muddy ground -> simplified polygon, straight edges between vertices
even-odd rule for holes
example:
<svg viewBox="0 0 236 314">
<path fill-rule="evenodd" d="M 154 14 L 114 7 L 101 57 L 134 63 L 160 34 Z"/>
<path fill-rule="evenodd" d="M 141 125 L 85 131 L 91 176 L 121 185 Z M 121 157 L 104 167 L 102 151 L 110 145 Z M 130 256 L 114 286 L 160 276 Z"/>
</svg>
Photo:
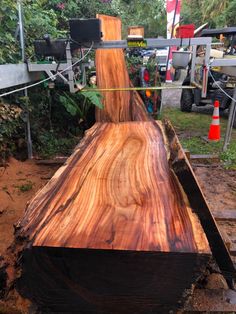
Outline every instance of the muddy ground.
<svg viewBox="0 0 236 314">
<path fill-rule="evenodd" d="M 14 234 L 14 224 L 22 217 L 27 203 L 34 195 L 37 191 L 45 185 L 57 169 L 57 166 L 53 166 L 37 165 L 35 161 L 20 162 L 11 158 L 5 167 L 0 167 L 0 256 L 6 255 L 7 248 L 11 245 Z M 194 166 L 194 170 L 211 209 L 217 208 L 222 210 L 227 209 L 235 209 L 236 205 L 236 171 L 225 170 L 221 166 L 217 167 L 210 167 L 209 164 L 206 166 Z M 206 313 L 215 312 L 236 313 L 236 298 L 234 292 L 229 296 L 230 292 L 224 279 L 219 274 L 213 274 L 208 279 L 206 288 L 195 290 L 192 300 L 186 308 L 187 313 L 191 313 L 200 311 Z M 15 295 L 14 294 L 11 298 L 4 302 L 0 302 L 0 313 L 7 313 L 11 314 L 18 313 L 29 313 L 29 303 Z M 231 227 L 231 232 L 236 229 Z"/>
<path fill-rule="evenodd" d="M 8 261 L 8 256 L 7 249 L 11 244 L 14 237 L 14 225 L 23 215 L 27 204 L 39 189 L 40 189 L 45 185 L 59 167 L 51 166 L 37 165 L 35 161 L 29 161 L 21 162 L 12 158 L 2 167 L 0 167 L 0 257 L 3 256 Z M 28 313 L 28 302 L 13 294 L 9 298 L 6 302 L 0 302 L 0 314 L 5 313 L 11 314 L 20 313 Z M 11 278 L 11 269 L 9 269 L 8 274 Z"/>
</svg>

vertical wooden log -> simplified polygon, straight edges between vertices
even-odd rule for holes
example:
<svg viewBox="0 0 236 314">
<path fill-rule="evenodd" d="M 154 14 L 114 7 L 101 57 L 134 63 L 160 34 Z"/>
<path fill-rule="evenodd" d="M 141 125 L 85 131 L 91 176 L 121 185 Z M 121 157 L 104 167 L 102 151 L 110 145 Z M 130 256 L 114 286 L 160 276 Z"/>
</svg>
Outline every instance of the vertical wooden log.
<svg viewBox="0 0 236 314">
<path fill-rule="evenodd" d="M 96 109 L 96 118 L 97 122 L 115 122 L 115 123 L 127 121 L 145 121 L 149 120 L 145 107 L 138 94 L 135 90 L 131 93 L 130 91 L 111 91 L 107 92 L 102 92 L 103 98 L 104 110 Z M 130 82 L 128 72 L 126 66 L 123 50 L 121 49 L 97 49 L 96 55 L 97 84 L 99 88 L 104 88 L 108 89 L 130 87 Z M 110 17 L 102 15 L 96 15 L 101 20 L 102 26 L 103 40 L 121 40 L 121 22 L 119 18 Z"/>
</svg>

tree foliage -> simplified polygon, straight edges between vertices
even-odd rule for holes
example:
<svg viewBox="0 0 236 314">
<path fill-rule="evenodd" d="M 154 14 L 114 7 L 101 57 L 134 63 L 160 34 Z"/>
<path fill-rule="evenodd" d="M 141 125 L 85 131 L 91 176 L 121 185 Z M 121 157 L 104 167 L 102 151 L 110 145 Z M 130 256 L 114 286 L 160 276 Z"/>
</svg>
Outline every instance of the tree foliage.
<svg viewBox="0 0 236 314">
<path fill-rule="evenodd" d="M 118 15 L 122 18 L 124 33 L 126 33 L 128 26 L 132 26 L 137 25 L 144 26 L 145 30 L 145 37 L 156 37 L 159 35 L 165 36 L 166 32 L 166 19 L 165 0 L 150 1 L 147 6 L 147 1 L 143 0 L 113 0 L 112 5 L 115 9 Z"/>
<path fill-rule="evenodd" d="M 213 28 L 228 27 L 236 25 L 236 14 L 235 16 L 236 8 L 236 0 L 183 0 L 181 16 L 184 24 L 193 23 L 198 27 L 202 24 L 207 22 L 209 23 L 209 27 Z"/>
<path fill-rule="evenodd" d="M 140 25 L 145 27 L 145 37 L 155 37 L 159 35 L 166 36 L 166 23 L 165 0 L 156 0 L 152 1 L 138 0 L 22 0 L 24 13 L 26 52 L 27 57 L 31 57 L 33 53 L 33 41 L 47 33 L 56 38 L 67 36 L 68 28 L 68 19 L 76 17 L 83 18 L 95 17 L 97 13 L 122 17 L 123 32 L 125 36 L 128 26 Z M 36 151 L 43 155 L 52 155 L 58 152 L 63 152 L 63 146 L 66 150 L 75 144 L 77 136 L 93 122 L 86 118 L 91 116 L 91 112 L 95 107 L 91 104 L 100 105 L 99 95 L 91 94 L 68 95 L 59 89 L 50 92 L 41 86 L 37 88 L 29 90 L 30 102 L 30 110 L 33 144 Z M 181 16 L 184 23 L 194 23 L 197 27 L 208 21 L 210 27 L 236 26 L 236 0 L 183 0 Z M 17 0 L 1 0 L 0 13 L 0 63 L 16 63 L 21 61 L 19 38 L 16 31 L 18 23 Z M 0 153 L 9 151 L 17 150 L 19 140 L 24 139 L 24 122 L 19 118 L 11 120 L 3 118 L 0 122 Z M 24 104 L 16 94 L 3 101 L 17 104 L 24 110 Z M 131 64 L 133 70 L 136 71 L 135 64 Z M 9 142 L 8 146 L 2 145 Z"/>
<path fill-rule="evenodd" d="M 22 0 L 23 8 L 24 12 L 26 48 L 27 56 L 30 57 L 33 53 L 33 41 L 38 38 L 42 38 L 44 34 L 49 33 L 53 38 L 65 37 L 68 31 L 68 19 L 76 17 L 85 18 L 95 17 L 97 13 L 116 16 L 118 15 L 122 18 L 124 29 L 132 25 L 144 25 L 146 32 L 146 36 L 155 36 L 158 34 L 164 35 L 166 27 L 164 0 L 157 0 L 152 2 L 147 5 L 145 0 L 85 0 L 70 0 L 66 1 L 60 0 Z M 0 63 L 12 63 L 20 61 L 19 33 L 17 38 L 16 33 L 18 22 L 17 1 L 7 0 L 1 0 L 0 13 Z"/>
<path fill-rule="evenodd" d="M 43 34 L 48 33 L 53 37 L 65 37 L 68 30 L 68 19 L 74 17 L 88 18 L 93 17 L 98 13 L 119 16 L 122 18 L 123 26 L 123 33 L 126 34 L 127 26 L 137 25 L 141 25 L 145 27 L 145 33 L 146 37 L 153 37 L 166 34 L 166 23 L 165 0 L 157 0 L 148 2 L 148 6 L 146 0 L 82 0 L 22 0 L 24 11 L 25 29 L 26 47 L 28 56 L 32 55 L 33 47 L 32 43 L 37 38 L 41 38 Z M 236 25 L 236 0 L 183 0 L 181 16 L 184 23 L 194 23 L 197 27 L 208 21 L 210 27 L 215 27 L 232 26 Z M 15 37 L 18 23 L 17 1 L 7 0 L 1 0 L 0 13 L 0 63 L 12 63 L 20 60 L 20 55 L 19 38 Z"/>
<path fill-rule="evenodd" d="M 24 15 L 24 26 L 26 46 L 26 51 L 29 58 L 32 54 L 33 41 L 38 38 L 42 38 L 44 34 L 49 33 L 53 38 L 65 37 L 68 31 L 68 19 L 74 17 L 79 17 L 84 18 L 95 17 L 96 13 L 99 12 L 105 14 L 115 15 L 115 12 L 110 2 L 106 2 L 98 0 L 71 0 L 67 1 L 53 0 L 22 0 L 22 3 Z M 20 55 L 19 34 L 17 35 L 18 20 L 17 5 L 17 1 L 7 0 L 1 0 L 0 13 L 0 64 L 5 63 L 14 63 L 20 60 Z"/>
<path fill-rule="evenodd" d="M 19 59 L 19 45 L 14 38 L 17 25 L 18 21 L 16 11 L 17 13 L 16 1 L 3 0 L 1 1 L 0 12 L 0 64 L 6 62 L 14 62 L 18 57 Z"/>
</svg>

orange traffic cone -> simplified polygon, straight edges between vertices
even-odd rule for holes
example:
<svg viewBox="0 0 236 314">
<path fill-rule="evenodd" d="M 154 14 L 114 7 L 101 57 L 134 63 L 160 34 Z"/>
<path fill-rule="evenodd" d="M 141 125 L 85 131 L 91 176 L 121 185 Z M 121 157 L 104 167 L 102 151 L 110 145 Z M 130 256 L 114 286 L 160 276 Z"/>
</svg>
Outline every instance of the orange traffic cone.
<svg viewBox="0 0 236 314">
<path fill-rule="evenodd" d="M 219 141 L 220 139 L 220 128 L 219 111 L 219 107 L 220 105 L 218 100 L 217 99 L 214 103 L 214 108 L 211 125 L 210 126 L 208 137 L 209 140 L 214 141 Z"/>
</svg>

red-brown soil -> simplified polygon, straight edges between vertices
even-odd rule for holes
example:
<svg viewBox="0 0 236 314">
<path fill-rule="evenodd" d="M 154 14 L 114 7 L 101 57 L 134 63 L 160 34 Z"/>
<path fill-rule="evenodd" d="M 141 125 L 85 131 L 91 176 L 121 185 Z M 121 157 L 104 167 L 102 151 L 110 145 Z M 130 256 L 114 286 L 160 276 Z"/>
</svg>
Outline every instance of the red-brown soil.
<svg viewBox="0 0 236 314">
<path fill-rule="evenodd" d="M 4 252 L 11 243 L 13 239 L 13 232 L 14 230 L 13 225 L 21 218 L 26 207 L 27 202 L 31 199 L 38 190 L 44 186 L 54 173 L 56 169 L 55 167 L 38 165 L 33 161 L 29 161 L 21 162 L 11 158 L 6 167 L 1 167 L 0 170 L 0 237 L 0 254 L 3 254 Z"/>
<path fill-rule="evenodd" d="M 6 250 L 12 243 L 14 236 L 14 224 L 22 217 L 28 201 L 33 197 L 35 193 L 45 185 L 52 176 L 58 167 L 52 166 L 37 165 L 35 161 L 29 161 L 21 162 L 11 158 L 5 166 L 0 168 L 0 257 L 3 256 L 8 259 Z M 20 298 L 17 294 L 13 293 L 6 302 L 0 302 L 0 313 L 6 313 L 10 314 L 19 313 L 28 313 L 28 302 Z M 8 275 L 12 271 L 10 266 L 8 269 Z"/>
</svg>

